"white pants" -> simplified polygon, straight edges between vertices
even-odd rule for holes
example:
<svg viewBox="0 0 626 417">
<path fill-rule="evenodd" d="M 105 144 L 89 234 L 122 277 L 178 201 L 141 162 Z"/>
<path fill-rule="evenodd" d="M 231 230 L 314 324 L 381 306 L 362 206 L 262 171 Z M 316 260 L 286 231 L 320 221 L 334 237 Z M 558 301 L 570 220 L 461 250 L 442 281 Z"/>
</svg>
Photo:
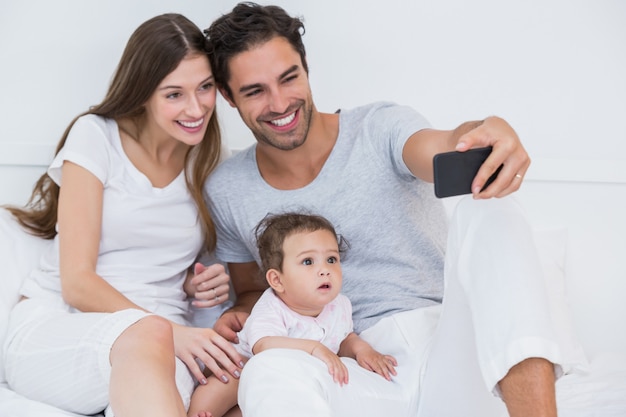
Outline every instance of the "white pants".
<svg viewBox="0 0 626 417">
<path fill-rule="evenodd" d="M 109 358 L 111 347 L 123 331 L 150 313 L 132 309 L 111 313 L 72 313 L 65 304 L 57 300 L 27 299 L 18 303 L 11 313 L 5 351 L 6 378 L 11 389 L 26 397 L 78 414 L 90 415 L 100 413 L 107 408 L 106 415 L 112 415 L 109 405 L 109 385 L 111 369 Z M 189 405 L 190 397 L 194 387 L 194 380 L 185 364 L 176 358 L 176 382 L 185 406 Z"/>
<path fill-rule="evenodd" d="M 451 222 L 446 259 L 444 305 L 404 312 L 383 319 L 360 335 L 381 352 L 393 355 L 398 361 L 397 375 L 392 382 L 361 368 L 352 359 L 343 359 L 349 370 L 349 383 L 343 387 L 333 382 L 323 362 L 303 352 L 279 349 L 266 351 L 253 357 L 246 365 L 240 382 L 239 403 L 245 417 L 290 416 L 395 416 L 485 416 L 487 410 L 504 406 L 489 392 L 498 393 L 497 384 L 512 366 L 527 358 L 536 357 L 546 358 L 554 363 L 557 376 L 585 363 L 584 356 L 571 335 L 564 334 L 559 324 L 553 322 L 543 274 L 531 231 L 520 209 L 512 198 L 484 201 L 476 201 L 468 197 L 460 202 Z"/>
</svg>

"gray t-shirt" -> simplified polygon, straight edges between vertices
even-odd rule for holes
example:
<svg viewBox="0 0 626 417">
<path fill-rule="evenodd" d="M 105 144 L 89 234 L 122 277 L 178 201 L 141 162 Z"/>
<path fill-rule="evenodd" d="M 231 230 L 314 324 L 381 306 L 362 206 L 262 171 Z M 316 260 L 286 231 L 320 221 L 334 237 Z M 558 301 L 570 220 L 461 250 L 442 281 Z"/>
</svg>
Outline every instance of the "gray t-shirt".
<svg viewBox="0 0 626 417">
<path fill-rule="evenodd" d="M 443 269 L 447 222 L 443 204 L 435 198 L 432 185 L 414 177 L 403 162 L 402 151 L 406 140 L 414 133 L 429 126 L 428 122 L 411 108 L 384 102 L 380 102 L 340 112 L 339 134 L 335 145 L 317 178 L 305 187 L 294 190 L 276 190 L 266 183 L 259 173 L 256 163 L 254 145 L 223 162 L 208 180 L 207 192 L 218 234 L 217 257 L 222 261 L 231 263 L 260 262 L 255 244 L 254 229 L 264 215 L 292 210 L 303 210 L 325 216 L 335 225 L 337 232 L 348 240 L 350 248 L 342 258 L 343 276 L 343 292 L 352 301 L 355 331 L 360 332 L 374 324 L 384 316 L 441 302 L 443 293 Z"/>
</svg>

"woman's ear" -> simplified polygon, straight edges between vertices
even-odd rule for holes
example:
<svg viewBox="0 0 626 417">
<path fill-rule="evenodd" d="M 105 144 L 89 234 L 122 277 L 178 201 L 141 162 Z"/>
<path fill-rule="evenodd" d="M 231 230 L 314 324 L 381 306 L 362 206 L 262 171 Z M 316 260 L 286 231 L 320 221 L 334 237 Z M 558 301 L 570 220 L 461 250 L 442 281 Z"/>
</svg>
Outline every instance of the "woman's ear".
<svg viewBox="0 0 626 417">
<path fill-rule="evenodd" d="M 275 269 L 269 269 L 266 274 L 266 279 L 271 288 L 278 293 L 280 293 L 284 292 L 284 288 L 281 279 L 281 275 L 279 271 Z"/>
</svg>

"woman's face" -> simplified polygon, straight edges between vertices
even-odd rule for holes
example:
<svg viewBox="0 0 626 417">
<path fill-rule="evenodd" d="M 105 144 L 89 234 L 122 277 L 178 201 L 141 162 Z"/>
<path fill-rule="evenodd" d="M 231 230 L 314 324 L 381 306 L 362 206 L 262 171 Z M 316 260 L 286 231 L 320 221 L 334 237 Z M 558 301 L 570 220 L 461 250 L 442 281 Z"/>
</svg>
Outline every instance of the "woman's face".
<svg viewBox="0 0 626 417">
<path fill-rule="evenodd" d="M 208 125 L 209 120 L 215 108 L 216 96 L 216 88 L 208 59 L 205 55 L 196 54 L 188 56 L 180 62 L 177 68 L 165 77 L 145 105 L 148 122 L 148 128 L 155 134 L 163 135 L 172 138 L 190 146 L 196 145 L 202 141 Z"/>
</svg>

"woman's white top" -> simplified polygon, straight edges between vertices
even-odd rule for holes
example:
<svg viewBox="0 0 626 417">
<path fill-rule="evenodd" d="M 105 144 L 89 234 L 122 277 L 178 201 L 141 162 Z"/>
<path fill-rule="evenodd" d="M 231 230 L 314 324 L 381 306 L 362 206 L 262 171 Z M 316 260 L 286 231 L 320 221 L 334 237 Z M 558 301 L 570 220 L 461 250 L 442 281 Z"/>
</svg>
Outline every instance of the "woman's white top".
<svg viewBox="0 0 626 417">
<path fill-rule="evenodd" d="M 62 187 L 62 166 L 64 161 L 70 161 L 86 169 L 99 179 L 104 186 L 102 228 L 96 272 L 115 288 L 141 307 L 160 315 L 173 319 L 186 313 L 189 307 L 183 287 L 187 271 L 199 254 L 203 241 L 197 208 L 186 186 L 183 171 L 170 184 L 162 188 L 153 187 L 148 178 L 134 166 L 123 150 L 117 123 L 113 120 L 87 114 L 76 121 L 63 148 L 56 156 L 48 170 L 50 177 Z M 59 270 L 59 245 L 58 234 L 53 243 L 43 255 L 40 264 L 22 286 L 22 294 L 29 297 L 46 296 L 61 297 L 61 286 Z"/>
</svg>

